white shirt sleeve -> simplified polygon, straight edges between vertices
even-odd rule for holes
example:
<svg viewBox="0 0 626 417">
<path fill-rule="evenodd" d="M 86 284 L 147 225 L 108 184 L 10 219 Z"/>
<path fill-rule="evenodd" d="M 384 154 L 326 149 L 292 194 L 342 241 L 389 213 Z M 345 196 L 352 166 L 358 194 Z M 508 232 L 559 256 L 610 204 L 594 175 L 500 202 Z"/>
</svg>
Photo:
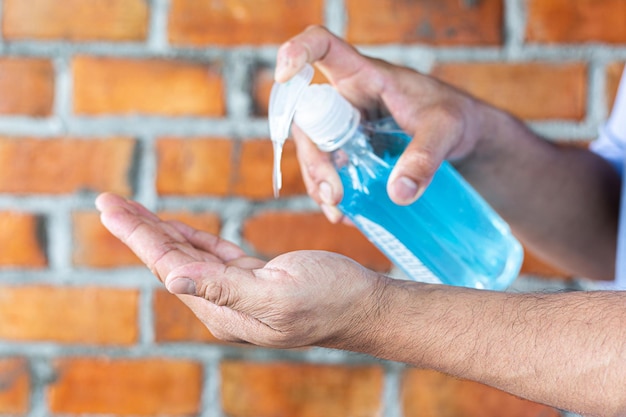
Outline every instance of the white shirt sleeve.
<svg viewBox="0 0 626 417">
<path fill-rule="evenodd" d="M 590 144 L 590 149 L 599 154 L 612 163 L 621 174 L 624 175 L 624 165 L 626 157 L 626 67 L 625 67 L 621 80 L 614 106 L 610 117 L 600 130 L 600 135 L 598 139 Z M 621 199 L 616 260 L 616 276 L 613 282 L 597 286 L 605 289 L 620 290 L 626 290 L 626 181 L 622 181 L 622 195 Z"/>
<path fill-rule="evenodd" d="M 607 122 L 601 127 L 598 138 L 590 144 L 590 149 L 599 154 L 609 161 L 621 174 L 623 170 L 624 160 L 626 153 L 626 66 L 622 75 L 615 102 L 611 115 Z"/>
</svg>

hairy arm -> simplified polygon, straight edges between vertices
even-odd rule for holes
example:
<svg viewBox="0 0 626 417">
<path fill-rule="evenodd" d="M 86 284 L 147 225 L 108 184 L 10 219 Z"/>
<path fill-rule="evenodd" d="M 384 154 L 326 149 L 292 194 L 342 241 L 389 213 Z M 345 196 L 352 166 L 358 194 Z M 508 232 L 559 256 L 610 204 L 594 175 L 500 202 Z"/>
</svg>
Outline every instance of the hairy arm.
<svg viewBox="0 0 626 417">
<path fill-rule="evenodd" d="M 427 285 L 390 280 L 381 293 L 378 312 L 380 319 L 363 340 L 351 340 L 346 348 L 364 351 L 380 357 L 438 370 L 456 376 L 481 382 L 534 401 L 592 416 L 623 416 L 626 412 L 626 393 L 622 387 L 626 376 L 626 294 L 617 292 L 579 292 L 540 294 L 512 294 Z"/>
<path fill-rule="evenodd" d="M 340 255 L 317 251 L 300 251 L 283 254 L 266 263 L 246 256 L 242 249 L 215 236 L 175 222 L 165 222 L 136 203 L 105 193 L 97 201 L 104 225 L 138 255 L 172 293 L 177 294 L 218 338 L 231 341 L 243 341 L 265 346 L 288 348 L 314 345 L 362 352 L 388 359 L 439 370 L 460 377 L 482 382 L 528 399 L 589 415 L 617 416 L 626 414 L 626 392 L 623 388 L 626 370 L 626 292 L 578 292 L 543 294 L 512 294 L 394 280 L 369 270 Z"/>
</svg>

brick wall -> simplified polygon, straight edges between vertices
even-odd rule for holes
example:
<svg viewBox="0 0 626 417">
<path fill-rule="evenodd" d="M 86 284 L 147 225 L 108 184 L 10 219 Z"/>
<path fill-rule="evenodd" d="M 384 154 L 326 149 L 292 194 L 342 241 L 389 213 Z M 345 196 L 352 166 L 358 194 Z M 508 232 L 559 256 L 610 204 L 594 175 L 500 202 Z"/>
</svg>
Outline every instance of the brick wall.
<svg viewBox="0 0 626 417">
<path fill-rule="evenodd" d="M 386 417 L 519 416 L 558 416 L 559 412 L 477 384 L 362 356 L 320 349 L 277 351 L 222 343 L 216 339 L 138 263 L 137 259 L 101 227 L 92 203 L 97 193 L 108 189 L 137 199 L 166 217 L 180 219 L 241 244 L 252 253 L 266 257 L 292 249 L 315 248 L 340 251 L 373 268 L 387 271 L 391 264 L 352 228 L 330 226 L 303 192 L 292 142 L 287 144 L 283 163 L 284 187 L 280 201 L 271 197 L 271 154 L 266 116 L 275 52 L 280 43 L 310 24 L 324 24 L 372 55 L 432 73 L 522 117 L 549 140 L 583 143 L 593 139 L 602 120 L 607 116 L 626 57 L 626 0 L 428 0 L 412 2 L 391 0 L 0 0 L 0 414 L 21 416 L 80 415 L 287 417 L 382 416 Z M 528 254 L 519 289 L 558 288 L 580 284 Z"/>
</svg>

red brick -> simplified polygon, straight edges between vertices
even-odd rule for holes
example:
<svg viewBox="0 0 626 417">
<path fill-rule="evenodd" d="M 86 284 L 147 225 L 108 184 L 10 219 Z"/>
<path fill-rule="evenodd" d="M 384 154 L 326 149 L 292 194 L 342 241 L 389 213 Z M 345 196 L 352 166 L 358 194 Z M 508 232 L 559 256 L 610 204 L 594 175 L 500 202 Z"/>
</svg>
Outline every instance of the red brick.
<svg viewBox="0 0 626 417">
<path fill-rule="evenodd" d="M 175 296 L 164 290 L 159 290 L 154 293 L 154 301 L 153 305 L 155 317 L 155 339 L 158 343 L 177 342 L 221 343 L 223 343 L 214 337 L 202 322 L 196 317 L 194 313 Z"/>
<path fill-rule="evenodd" d="M 325 250 L 343 254 L 355 260 L 365 266 L 378 271 L 389 271 L 391 264 L 388 259 L 354 227 L 343 225 L 334 225 L 328 222 L 322 214 L 309 213 L 266 212 L 248 219 L 244 224 L 243 236 L 262 257 L 271 258 L 288 251 L 305 250 Z"/>
<path fill-rule="evenodd" d="M 58 287 L 42 285 L 29 285 L 27 286 L 2 286 L 0 293 L 0 338 L 13 341 L 32 342 L 52 342 L 97 345 L 130 345 L 136 342 L 138 331 L 137 327 L 138 291 L 92 287 Z"/>
<path fill-rule="evenodd" d="M 49 40 L 60 39 L 78 41 L 94 40 L 105 41 L 139 41 L 146 38 L 148 23 L 148 4 L 143 0 L 64 0 L 62 7 L 57 0 L 4 0 L 2 31 L 5 38 L 11 40 L 34 39 Z"/>
<path fill-rule="evenodd" d="M 221 389 L 222 403 L 225 414 L 232 417 L 305 417 L 380 416 L 382 411 L 383 369 L 378 366 L 357 366 L 323 365 L 288 363 L 259 363 L 226 361 L 221 366 Z"/>
<path fill-rule="evenodd" d="M 9 138 L 0 137 L 0 164 L 3 168 L 0 172 L 0 192 L 21 194 L 29 193 L 57 194 L 78 192 L 86 189 L 92 191 L 111 191 L 126 195 L 131 194 L 130 173 L 135 142 L 126 138 L 113 138 L 88 140 L 68 138 L 53 139 Z"/>
<path fill-rule="evenodd" d="M 580 120 L 585 116 L 587 88 L 586 79 L 587 68 L 584 64 L 578 63 L 492 63 L 454 63 L 438 65 L 433 72 L 434 76 L 461 88 L 482 99 L 496 106 L 511 112 L 521 118 L 533 120 L 558 119 Z"/>
<path fill-rule="evenodd" d="M 159 359 L 125 359 L 70 358 L 57 361 L 56 368 L 58 377 L 49 389 L 49 404 L 51 413 L 80 415 L 84 414 L 148 416 L 182 416 L 195 415 L 199 412 L 202 386 L 202 368 L 197 363 L 181 360 Z"/>
<path fill-rule="evenodd" d="M 41 220 L 36 216 L 31 214 L 12 212 L 0 212 L 0 255 L 0 267 L 14 267 L 41 268 L 47 266 L 47 261 L 43 244 L 40 240 L 39 234 L 40 224 Z"/>
<path fill-rule="evenodd" d="M 350 42 L 359 44 L 408 43 L 423 43 L 433 45 L 497 45 L 502 43 L 503 21 L 503 0 L 486 0 L 475 2 L 452 0 L 427 0 L 417 1 L 395 0 L 346 0 L 347 15 L 347 38 Z"/>
<path fill-rule="evenodd" d="M 323 0 L 221 0 L 215 1 L 201 0 L 173 0 L 170 11 L 169 22 L 169 42 L 175 45 L 206 46 L 214 45 L 227 46 L 243 44 L 257 45 L 282 43 L 312 24 L 321 24 L 323 20 Z"/>
<path fill-rule="evenodd" d="M 211 195 L 224 196 L 229 193 L 233 166 L 234 141 L 224 138 L 198 138 L 192 139 L 164 138 L 157 141 L 156 147 L 158 161 L 157 190 L 160 195 Z"/>
<path fill-rule="evenodd" d="M 526 37 L 528 41 L 540 43 L 582 43 L 587 42 L 626 43 L 626 3 L 622 0 L 552 0 L 548 1 L 540 0 L 527 0 L 527 20 Z"/>
<path fill-rule="evenodd" d="M 132 59 L 85 56 L 79 56 L 73 60 L 74 104 L 74 112 L 83 115 L 121 114 L 148 114 L 170 116 L 205 116 L 210 117 L 223 116 L 225 111 L 224 85 L 221 77 L 216 68 L 208 64 L 158 59 Z"/>
<path fill-rule="evenodd" d="M 406 371 L 402 382 L 401 397 L 404 417 L 529 417 L 557 417 L 561 415 L 558 411 L 549 407 L 524 400 L 509 394 L 481 384 L 451 377 L 434 371 L 426 370 L 411 369 Z"/>
<path fill-rule="evenodd" d="M 13 57 L 0 58 L 0 94 L 0 115 L 22 115 L 40 117 L 51 115 L 54 98 L 54 70 L 50 61 L 45 59 Z"/>
<path fill-rule="evenodd" d="M 273 149 L 271 139 L 266 139 L 242 142 L 240 152 L 239 161 L 236 165 L 236 173 L 233 188 L 233 194 L 254 199 L 265 199 L 273 197 L 273 181 L 272 177 L 273 167 Z M 282 188 L 279 195 L 284 197 L 307 193 L 302 179 L 293 141 L 287 141 L 284 145 L 281 161 L 282 181 Z"/>
<path fill-rule="evenodd" d="M 128 247 L 115 237 L 101 224 L 98 212 L 77 212 L 73 213 L 74 250 L 73 255 L 73 263 L 78 266 L 83 266 L 99 268 L 108 268 L 141 265 L 141 262 Z M 207 231 L 218 235 L 220 226 L 219 218 L 215 215 L 210 213 L 166 212 L 161 212 L 157 215 L 166 220 L 179 220 L 198 229 Z"/>
<path fill-rule="evenodd" d="M 19 358 L 4 358 L 0 360 L 0 413 L 4 414 L 19 415 L 23 415 L 27 413 L 29 408 L 30 395 L 29 391 L 30 385 L 30 381 L 29 366 L 26 360 Z"/>
<path fill-rule="evenodd" d="M 607 81 L 606 86 L 607 108 L 610 109 L 612 108 L 615 101 L 618 89 L 623 72 L 624 72 L 625 64 L 624 62 L 616 62 L 611 64 L 607 68 Z"/>
</svg>

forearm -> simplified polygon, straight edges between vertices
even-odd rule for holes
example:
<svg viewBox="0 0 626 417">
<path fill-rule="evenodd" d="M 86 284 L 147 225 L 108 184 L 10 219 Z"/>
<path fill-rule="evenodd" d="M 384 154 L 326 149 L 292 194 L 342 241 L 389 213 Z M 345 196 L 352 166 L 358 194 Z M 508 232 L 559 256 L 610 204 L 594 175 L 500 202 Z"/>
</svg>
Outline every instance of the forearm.
<svg viewBox="0 0 626 417">
<path fill-rule="evenodd" d="M 614 169 L 600 157 L 583 148 L 558 146 L 539 137 L 520 121 L 505 113 L 478 103 L 483 126 L 482 135 L 471 155 L 456 164 L 458 169 L 510 224 L 517 235 L 527 247 L 535 249 L 555 265 L 576 274 L 599 279 L 613 279 L 615 259 L 620 180 Z"/>
<path fill-rule="evenodd" d="M 438 370 L 459 377 L 478 381 L 535 401 L 589 415 L 624 415 L 626 404 L 623 382 L 626 378 L 626 332 L 623 324 L 626 320 L 626 294 L 605 292 L 586 293 L 578 292 L 551 294 L 514 294 L 482 291 L 391 280 L 387 283 L 380 302 L 388 308 L 379 312 L 380 320 L 376 321 L 362 346 L 367 346 L 367 352 L 383 358 Z"/>
</svg>

